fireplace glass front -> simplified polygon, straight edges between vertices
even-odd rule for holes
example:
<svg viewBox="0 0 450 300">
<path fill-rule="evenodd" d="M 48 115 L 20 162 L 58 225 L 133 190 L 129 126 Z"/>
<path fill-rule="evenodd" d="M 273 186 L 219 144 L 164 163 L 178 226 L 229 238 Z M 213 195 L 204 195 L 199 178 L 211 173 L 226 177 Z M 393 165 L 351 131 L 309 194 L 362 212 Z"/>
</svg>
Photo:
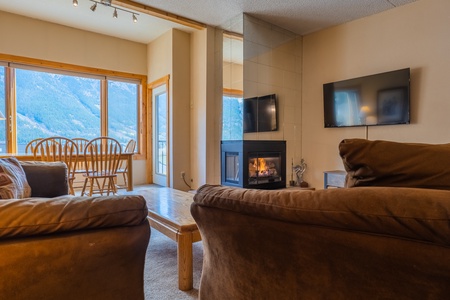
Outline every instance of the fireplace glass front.
<svg viewBox="0 0 450 300">
<path fill-rule="evenodd" d="M 249 169 L 248 183 L 250 186 L 276 182 L 280 182 L 282 180 L 281 171 L 281 153 L 261 153 L 249 153 L 248 163 Z"/>
<path fill-rule="evenodd" d="M 225 155 L 225 175 L 226 179 L 224 179 L 228 182 L 235 183 L 239 183 L 240 180 L 239 175 L 239 153 L 237 152 L 226 152 Z"/>
</svg>

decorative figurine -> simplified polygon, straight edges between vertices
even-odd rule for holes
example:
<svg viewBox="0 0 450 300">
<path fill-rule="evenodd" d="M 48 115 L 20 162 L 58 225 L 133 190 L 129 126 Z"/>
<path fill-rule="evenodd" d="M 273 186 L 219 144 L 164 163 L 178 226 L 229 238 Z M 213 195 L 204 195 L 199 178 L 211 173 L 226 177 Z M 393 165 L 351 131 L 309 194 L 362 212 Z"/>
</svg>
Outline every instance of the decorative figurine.
<svg viewBox="0 0 450 300">
<path fill-rule="evenodd" d="M 293 167 L 293 171 L 295 172 L 297 179 L 296 184 L 294 185 L 302 187 L 307 187 L 310 185 L 305 181 L 303 179 L 303 175 L 306 170 L 307 166 L 307 165 L 304 160 L 305 159 L 301 159 L 301 161 L 300 165 L 295 165 L 297 166 Z"/>
<path fill-rule="evenodd" d="M 296 185 L 296 181 L 293 180 L 294 167 L 293 163 L 293 159 L 292 158 L 291 165 L 291 171 L 292 169 L 291 176 L 291 180 L 289 182 L 289 186 L 291 186 L 292 187 Z"/>
</svg>

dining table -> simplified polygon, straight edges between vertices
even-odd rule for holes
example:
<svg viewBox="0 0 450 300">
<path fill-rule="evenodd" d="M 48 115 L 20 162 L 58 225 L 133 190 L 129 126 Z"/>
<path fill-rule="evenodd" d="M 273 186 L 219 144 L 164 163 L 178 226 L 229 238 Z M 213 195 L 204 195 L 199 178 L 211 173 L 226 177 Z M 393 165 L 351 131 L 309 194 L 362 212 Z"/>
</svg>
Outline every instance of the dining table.
<svg viewBox="0 0 450 300">
<path fill-rule="evenodd" d="M 127 178 L 127 191 L 133 191 L 133 155 L 136 153 L 130 152 L 122 152 L 119 159 L 122 160 L 126 160 L 127 162 L 127 170 L 126 174 Z M 14 157 L 18 159 L 20 161 L 41 161 L 39 154 L 35 156 L 31 153 L 1 153 L 0 158 L 5 158 Z M 84 161 L 84 154 L 78 154 L 78 161 Z"/>
</svg>

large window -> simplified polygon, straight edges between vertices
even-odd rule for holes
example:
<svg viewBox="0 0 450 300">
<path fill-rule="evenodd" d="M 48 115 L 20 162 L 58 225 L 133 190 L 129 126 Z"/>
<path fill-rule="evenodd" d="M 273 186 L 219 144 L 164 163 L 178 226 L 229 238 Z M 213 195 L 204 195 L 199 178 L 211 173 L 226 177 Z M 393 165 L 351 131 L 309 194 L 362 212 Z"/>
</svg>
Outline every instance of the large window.
<svg viewBox="0 0 450 300">
<path fill-rule="evenodd" d="M 243 140 L 243 101 L 242 97 L 230 96 L 223 95 L 222 126 L 222 140 Z"/>
<path fill-rule="evenodd" d="M 91 139 L 100 135 L 100 79 L 95 79 L 49 73 L 29 70 L 16 69 L 16 95 L 17 111 L 16 128 L 17 136 L 18 152 L 23 153 L 28 142 L 34 139 L 52 136 L 62 136 L 70 138 L 79 137 Z"/>
<path fill-rule="evenodd" d="M 138 85 L 135 83 L 123 82 L 115 80 L 108 80 L 108 135 L 118 140 L 124 146 L 131 139 L 137 140 L 138 134 Z"/>
<path fill-rule="evenodd" d="M 12 63 L 7 67 L 0 66 L 0 112 L 11 115 L 11 121 L 8 126 L 5 121 L 0 120 L 0 152 L 12 152 L 23 153 L 28 142 L 34 139 L 55 136 L 64 136 L 70 138 L 80 137 L 90 139 L 100 136 L 109 136 L 115 138 L 125 147 L 131 138 L 138 142 L 137 150 L 141 142 L 139 125 L 140 119 L 141 95 L 143 80 L 132 78 L 111 77 L 107 75 L 72 72 L 65 70 L 51 69 L 17 65 Z M 9 142 L 15 146 L 6 147 Z M 8 135 L 8 130 L 14 133 Z M 12 92 L 8 93 L 8 87 Z"/>
</svg>

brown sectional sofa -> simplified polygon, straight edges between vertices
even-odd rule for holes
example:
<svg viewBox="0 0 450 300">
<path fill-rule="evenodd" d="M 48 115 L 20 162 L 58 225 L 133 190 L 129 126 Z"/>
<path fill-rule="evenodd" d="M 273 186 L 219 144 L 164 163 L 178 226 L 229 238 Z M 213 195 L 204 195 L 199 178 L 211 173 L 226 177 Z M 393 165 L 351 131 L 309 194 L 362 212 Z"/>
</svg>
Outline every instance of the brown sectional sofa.
<svg viewBox="0 0 450 300">
<path fill-rule="evenodd" d="M 397 187 L 381 186 L 370 186 L 310 191 L 290 190 L 254 190 L 210 185 L 206 185 L 197 190 L 191 212 L 201 232 L 204 248 L 203 271 L 200 286 L 200 299 L 409 299 L 448 299 L 450 292 L 450 191 L 444 189 L 408 187 L 401 187 L 400 177 L 408 181 L 397 165 L 402 164 L 408 169 L 406 161 L 417 163 L 420 159 L 413 144 L 412 155 L 401 144 L 403 157 L 393 167 L 400 176 L 386 175 L 394 179 Z M 385 162 L 379 152 L 375 152 L 378 157 L 361 164 L 353 159 L 351 163 L 362 168 L 368 172 L 358 171 L 358 181 L 363 182 L 374 181 L 374 185 L 383 185 L 382 175 L 373 171 L 379 163 L 387 170 L 392 161 Z M 429 188 L 431 181 L 411 172 L 412 181 Z M 341 148 L 341 155 L 349 160 L 348 151 Z M 389 149 L 395 152 L 395 145 L 387 143 Z M 377 143 L 363 147 L 379 147 Z M 414 167 L 421 171 L 425 169 Z"/>
<path fill-rule="evenodd" d="M 0 299 L 28 300 L 33 299 L 144 299 L 143 279 L 145 256 L 150 236 L 150 229 L 147 220 L 148 211 L 143 197 L 134 195 L 120 196 L 78 197 L 58 194 L 67 194 L 67 169 L 64 173 L 64 164 L 56 163 L 31 163 L 24 167 L 34 198 L 20 199 L 0 200 Z M 45 194 L 46 189 L 50 194 Z M 48 196 L 52 198 L 42 198 Z"/>
</svg>

